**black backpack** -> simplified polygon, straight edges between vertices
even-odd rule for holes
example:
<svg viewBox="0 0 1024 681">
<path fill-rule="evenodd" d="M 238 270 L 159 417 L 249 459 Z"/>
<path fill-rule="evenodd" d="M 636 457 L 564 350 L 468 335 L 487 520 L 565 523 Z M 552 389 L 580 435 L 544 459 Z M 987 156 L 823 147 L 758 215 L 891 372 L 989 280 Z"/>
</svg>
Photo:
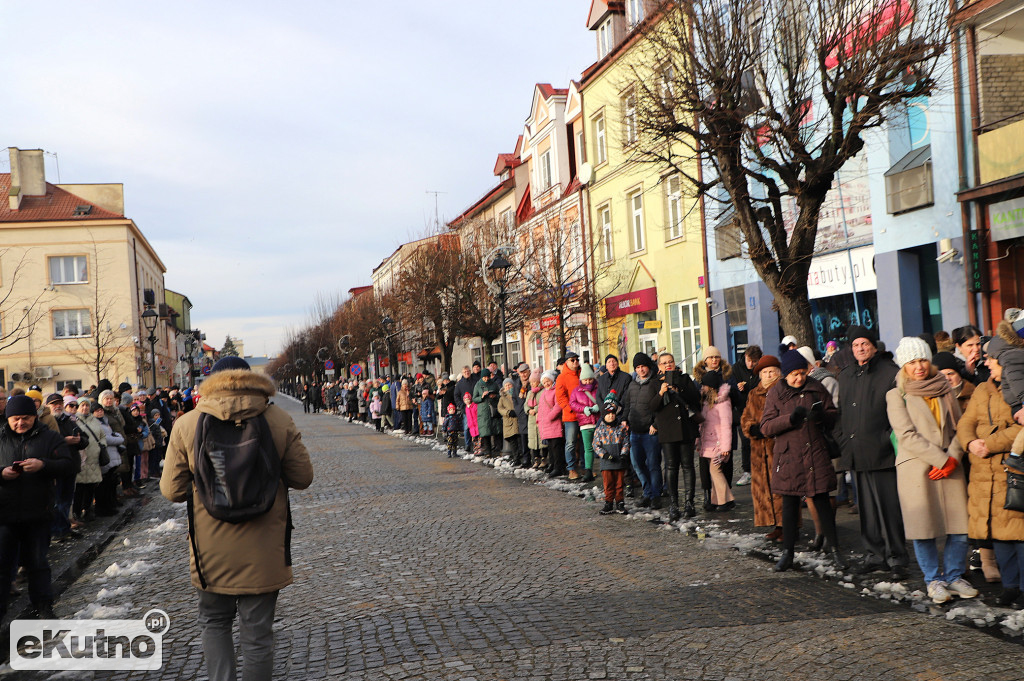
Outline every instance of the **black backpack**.
<svg viewBox="0 0 1024 681">
<path fill-rule="evenodd" d="M 223 421 L 203 412 L 197 422 L 194 445 L 194 475 L 197 494 L 209 514 L 216 519 L 231 523 L 242 523 L 263 515 L 273 507 L 281 479 L 281 462 L 264 415 L 239 421 Z"/>
</svg>

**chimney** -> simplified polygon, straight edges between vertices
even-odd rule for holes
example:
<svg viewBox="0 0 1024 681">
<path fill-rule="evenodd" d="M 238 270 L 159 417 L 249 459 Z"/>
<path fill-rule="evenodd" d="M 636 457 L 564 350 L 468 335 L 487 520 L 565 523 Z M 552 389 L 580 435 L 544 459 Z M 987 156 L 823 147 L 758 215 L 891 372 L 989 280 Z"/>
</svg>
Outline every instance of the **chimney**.
<svg viewBox="0 0 1024 681">
<path fill-rule="evenodd" d="M 46 196 L 46 186 L 43 150 L 39 149 L 31 150 L 21 150 L 12 146 L 9 150 L 11 174 L 11 185 L 9 195 L 9 205 L 12 210 L 19 209 L 22 198 L 26 196 Z"/>
</svg>

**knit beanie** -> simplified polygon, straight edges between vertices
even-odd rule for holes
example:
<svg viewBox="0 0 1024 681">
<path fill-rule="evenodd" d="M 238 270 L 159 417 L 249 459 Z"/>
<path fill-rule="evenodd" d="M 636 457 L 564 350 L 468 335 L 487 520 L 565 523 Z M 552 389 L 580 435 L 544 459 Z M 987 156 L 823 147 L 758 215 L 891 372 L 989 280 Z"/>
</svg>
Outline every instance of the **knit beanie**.
<svg viewBox="0 0 1024 681">
<path fill-rule="evenodd" d="M 758 362 L 755 367 L 754 372 L 755 375 L 759 375 L 762 370 L 769 367 L 773 367 L 780 368 L 780 363 L 778 358 L 772 355 L 764 355 Z"/>
<path fill-rule="evenodd" d="M 932 352 L 926 341 L 918 337 L 904 337 L 900 341 L 896 349 L 895 356 L 895 360 L 898 366 L 902 368 L 907 363 L 916 359 L 923 359 L 931 361 L 932 357 Z"/>
<path fill-rule="evenodd" d="M 655 367 L 653 362 L 647 354 L 642 352 L 638 352 L 633 356 L 632 363 L 634 369 L 640 366 L 645 366 L 653 371 Z"/>
<path fill-rule="evenodd" d="M 594 379 L 595 375 L 594 371 L 592 367 L 589 363 L 584 363 L 581 368 L 581 371 L 579 377 L 581 381 L 587 379 Z"/>
<path fill-rule="evenodd" d="M 605 404 L 611 403 L 620 404 L 620 398 L 617 391 L 613 389 L 609 391 L 604 399 Z"/>
<path fill-rule="evenodd" d="M 531 383 L 535 382 L 539 382 L 541 379 L 541 373 L 539 369 L 532 369 L 529 379 Z"/>
<path fill-rule="evenodd" d="M 602 363 L 606 364 L 610 359 L 615 359 L 613 360 L 619 361 L 619 358 L 614 354 L 609 353 L 604 359 L 604 362 Z"/>
<path fill-rule="evenodd" d="M 780 365 L 781 373 L 783 377 L 794 371 L 808 368 L 808 364 L 806 358 L 794 348 L 784 353 L 780 361 Z"/>
<path fill-rule="evenodd" d="M 233 356 L 228 356 L 220 359 L 214 364 L 210 374 L 225 370 L 233 370 L 235 369 L 250 370 L 251 368 L 249 364 L 239 357 Z"/>
<path fill-rule="evenodd" d="M 938 370 L 951 370 L 958 371 L 957 359 L 951 352 L 940 352 L 933 355 L 931 362 Z"/>
<path fill-rule="evenodd" d="M 816 359 L 813 350 L 808 346 L 802 346 L 796 349 L 797 353 L 798 352 L 804 357 L 810 367 L 815 364 Z"/>
<path fill-rule="evenodd" d="M 42 404 L 44 397 L 39 390 L 31 389 L 24 394 L 32 400 L 37 400 Z"/>
<path fill-rule="evenodd" d="M 510 387 L 514 385 L 514 383 L 511 378 L 505 378 L 502 384 L 504 388 L 505 385 L 509 386 L 511 386 Z"/>
<path fill-rule="evenodd" d="M 545 379 L 550 379 L 553 384 L 556 380 L 556 374 L 552 371 L 549 370 L 542 373 L 541 379 L 542 381 Z"/>
<path fill-rule="evenodd" d="M 5 410 L 5 417 L 20 416 L 37 416 L 37 408 L 32 398 L 25 395 L 16 395 L 9 398 Z"/>
<path fill-rule="evenodd" d="M 858 325 L 850 325 L 847 330 L 847 341 L 852 344 L 857 338 L 864 338 L 877 347 L 877 341 L 873 334 L 865 327 Z"/>
<path fill-rule="evenodd" d="M 78 398 L 69 395 L 63 397 L 63 403 L 65 407 L 70 404 L 78 404 Z"/>
<path fill-rule="evenodd" d="M 721 359 L 722 356 L 719 350 L 714 346 L 709 346 L 704 347 L 702 354 L 702 361 L 712 357 L 717 357 Z"/>
</svg>

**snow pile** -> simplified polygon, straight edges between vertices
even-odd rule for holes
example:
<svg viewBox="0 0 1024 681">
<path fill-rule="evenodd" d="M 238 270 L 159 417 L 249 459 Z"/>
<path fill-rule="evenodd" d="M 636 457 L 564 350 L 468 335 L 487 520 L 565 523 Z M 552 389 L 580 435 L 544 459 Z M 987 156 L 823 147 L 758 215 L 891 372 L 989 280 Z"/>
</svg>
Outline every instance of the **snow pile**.
<svg viewBox="0 0 1024 681">
<path fill-rule="evenodd" d="M 945 618 L 950 621 L 965 620 L 969 620 L 979 627 L 984 627 L 992 625 L 996 620 L 996 614 L 986 605 L 982 601 L 972 599 L 970 600 L 962 600 L 957 606 L 953 607 L 945 613 Z"/>
<path fill-rule="evenodd" d="M 104 588 L 99 591 L 96 598 L 98 600 L 102 600 L 119 596 L 131 593 L 134 589 L 130 586 L 120 586 L 112 589 Z"/>
<path fill-rule="evenodd" d="M 108 577 L 128 576 L 145 573 L 151 569 L 151 565 L 145 561 L 141 560 L 127 562 L 123 567 L 116 562 L 107 567 L 102 574 Z"/>
<path fill-rule="evenodd" d="M 1004 629 L 1008 633 L 1019 635 L 1024 628 L 1024 610 L 1015 612 L 1004 619 L 1000 623 Z"/>
<path fill-rule="evenodd" d="M 168 532 L 175 531 L 181 528 L 181 526 L 175 519 L 171 518 L 153 528 L 148 529 L 147 532 Z"/>
<path fill-rule="evenodd" d="M 95 603 L 91 603 L 74 614 L 73 619 L 123 619 L 128 615 L 129 609 L 129 605 L 113 606 L 106 606 Z"/>
</svg>

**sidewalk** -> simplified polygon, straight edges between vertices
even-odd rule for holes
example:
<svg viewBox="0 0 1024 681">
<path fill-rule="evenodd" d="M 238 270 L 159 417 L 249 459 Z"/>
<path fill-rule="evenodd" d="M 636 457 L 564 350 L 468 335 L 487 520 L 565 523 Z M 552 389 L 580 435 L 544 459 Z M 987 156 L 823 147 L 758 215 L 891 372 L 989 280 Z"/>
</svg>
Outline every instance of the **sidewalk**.
<svg viewBox="0 0 1024 681">
<path fill-rule="evenodd" d="M 944 605 L 935 605 L 927 596 L 923 576 L 914 559 L 913 547 L 908 544 L 910 578 L 893 582 L 889 573 L 853 574 L 848 570 L 840 573 L 822 553 L 808 551 L 807 546 L 815 534 L 810 515 L 805 512 L 793 571 L 801 572 L 835 583 L 839 587 L 858 591 L 862 596 L 886 600 L 934 617 L 941 617 L 1014 642 L 1024 643 L 1024 612 L 995 606 L 995 599 L 1002 590 L 1001 584 L 986 583 L 980 571 L 969 571 L 964 575 L 980 592 L 975 599 L 954 599 Z M 701 509 L 702 491 L 697 489 L 697 517 L 668 523 L 667 503 L 660 511 L 636 508 L 635 500 L 627 498 L 628 516 L 608 516 L 608 520 L 646 521 L 661 531 L 678 531 L 697 539 L 703 550 L 735 550 L 773 565 L 781 554 L 781 544 L 766 539 L 765 535 L 771 528 L 754 527 L 750 486 L 733 486 L 737 506 L 729 512 L 705 512 Z M 571 483 L 565 478 L 551 478 L 541 471 L 514 467 L 506 456 L 491 460 L 470 455 L 460 448 L 459 453 L 463 460 L 492 467 L 500 474 L 575 496 L 592 506 L 595 515 L 604 502 L 599 479 L 589 484 Z M 847 505 L 835 510 L 840 545 L 852 569 L 861 561 L 859 518 Z M 396 431 L 385 434 L 427 447 L 442 456 L 446 450 L 438 439 L 412 436 Z M 373 429 L 372 424 L 357 422 L 361 426 Z M 348 420 L 343 416 L 333 416 L 341 420 Z"/>
</svg>

